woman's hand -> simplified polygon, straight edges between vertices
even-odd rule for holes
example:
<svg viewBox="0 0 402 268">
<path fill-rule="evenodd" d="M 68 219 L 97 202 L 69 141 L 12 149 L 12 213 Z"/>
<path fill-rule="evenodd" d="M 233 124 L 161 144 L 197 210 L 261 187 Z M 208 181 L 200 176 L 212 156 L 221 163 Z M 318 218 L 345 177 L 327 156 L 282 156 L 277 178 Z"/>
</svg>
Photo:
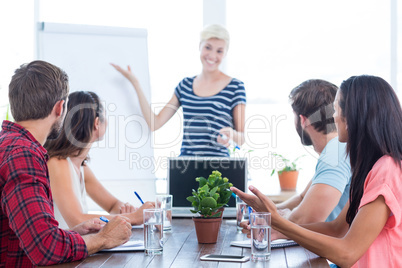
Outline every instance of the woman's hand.
<svg viewBox="0 0 402 268">
<path fill-rule="evenodd" d="M 249 189 L 254 195 L 244 193 L 244 192 L 240 190 L 235 187 L 230 187 L 230 190 L 240 197 L 240 199 L 253 208 L 255 211 L 260 212 L 270 212 L 271 214 L 271 219 L 273 223 L 279 217 L 280 217 L 279 213 L 277 211 L 276 206 L 268 197 L 263 194 L 256 188 L 252 186 L 249 186 Z"/>
<path fill-rule="evenodd" d="M 138 208 L 135 207 L 129 203 L 125 203 L 120 206 L 120 214 L 129 213 L 135 212 Z"/>
<path fill-rule="evenodd" d="M 246 235 L 248 236 L 246 237 L 251 238 L 251 227 L 249 223 L 249 221 L 244 221 L 240 223 L 240 227 L 244 228 L 242 229 L 242 233 L 248 234 Z"/>
<path fill-rule="evenodd" d="M 132 73 L 131 68 L 128 64 L 127 69 L 128 70 L 126 70 L 122 68 L 118 65 L 111 63 L 110 63 L 114 68 L 130 81 L 134 86 L 135 88 L 138 83 L 138 80 L 134 74 Z"/>
<path fill-rule="evenodd" d="M 227 127 L 223 127 L 225 128 L 220 129 L 219 133 L 217 137 L 217 142 L 221 144 L 226 147 L 229 147 L 230 145 L 230 141 L 233 140 L 235 130 L 233 128 Z"/>
<path fill-rule="evenodd" d="M 130 213 L 131 224 L 134 225 L 139 225 L 143 223 L 143 210 L 146 209 L 150 209 L 155 208 L 155 202 L 148 202 L 150 201 L 146 202 L 134 212 Z"/>
</svg>

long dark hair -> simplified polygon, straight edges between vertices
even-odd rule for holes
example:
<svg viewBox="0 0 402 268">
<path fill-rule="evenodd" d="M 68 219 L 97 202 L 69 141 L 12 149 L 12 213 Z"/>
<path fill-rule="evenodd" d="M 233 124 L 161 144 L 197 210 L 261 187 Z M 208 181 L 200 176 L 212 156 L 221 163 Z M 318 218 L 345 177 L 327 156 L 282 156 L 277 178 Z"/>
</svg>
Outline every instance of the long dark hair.
<svg viewBox="0 0 402 268">
<path fill-rule="evenodd" d="M 368 75 L 352 76 L 343 82 L 340 87 L 340 94 L 339 105 L 342 111 L 342 115 L 346 120 L 348 131 L 347 151 L 350 157 L 352 173 L 350 192 L 350 206 L 346 218 L 347 221 L 350 225 L 357 213 L 360 202 L 363 195 L 365 179 L 375 163 L 384 155 L 390 155 L 401 169 L 402 151 L 402 113 L 400 103 L 392 87 L 382 78 Z"/>
<path fill-rule="evenodd" d="M 58 137 L 55 139 L 47 141 L 44 146 L 47 150 L 50 157 L 57 157 L 60 159 L 64 159 L 70 156 L 78 156 L 86 147 L 90 141 L 93 133 L 95 120 L 98 116 L 100 121 L 104 122 L 104 117 L 103 113 L 104 109 L 97 94 L 89 91 L 79 91 L 70 93 L 67 108 L 67 112 L 63 126 L 63 129 Z"/>
</svg>

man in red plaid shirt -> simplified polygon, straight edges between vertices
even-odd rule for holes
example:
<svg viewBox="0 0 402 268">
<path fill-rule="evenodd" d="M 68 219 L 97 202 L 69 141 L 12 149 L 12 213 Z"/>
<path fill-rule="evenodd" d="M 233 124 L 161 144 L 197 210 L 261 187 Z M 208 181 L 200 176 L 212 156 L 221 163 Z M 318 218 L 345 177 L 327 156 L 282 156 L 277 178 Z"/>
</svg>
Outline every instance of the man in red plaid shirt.
<svg viewBox="0 0 402 268">
<path fill-rule="evenodd" d="M 58 229 L 58 223 L 54 217 L 53 202 L 48 175 L 47 160 L 47 153 L 43 146 L 47 138 L 57 137 L 60 131 L 65 114 L 65 110 L 69 88 L 67 75 L 59 68 L 49 63 L 42 61 L 34 61 L 16 70 L 9 87 L 9 97 L 11 112 L 16 122 L 3 121 L 0 137 L 0 253 L 0 267 L 30 267 L 34 265 L 48 265 L 79 260 L 102 249 L 115 247 L 129 240 L 131 233 L 131 224 L 127 218 L 120 216 L 115 217 L 103 227 L 98 218 L 82 223 L 70 230 Z"/>
</svg>

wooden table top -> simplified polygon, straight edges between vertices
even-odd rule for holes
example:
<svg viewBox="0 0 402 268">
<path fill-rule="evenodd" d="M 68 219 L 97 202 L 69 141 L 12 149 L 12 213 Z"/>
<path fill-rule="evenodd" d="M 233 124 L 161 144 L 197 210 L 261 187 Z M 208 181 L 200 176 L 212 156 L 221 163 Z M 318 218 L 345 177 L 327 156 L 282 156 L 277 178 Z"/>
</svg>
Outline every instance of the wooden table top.
<svg viewBox="0 0 402 268">
<path fill-rule="evenodd" d="M 49 267 L 154 267 L 228 267 L 232 268 L 239 267 L 272 267 L 329 267 L 326 259 L 322 258 L 300 246 L 274 249 L 271 250 L 271 260 L 267 262 L 254 262 L 250 261 L 243 263 L 229 262 L 201 261 L 200 256 L 207 254 L 223 254 L 251 256 L 251 252 L 250 248 L 243 248 L 230 246 L 230 242 L 236 240 L 242 240 L 246 239 L 245 234 L 237 233 L 235 224 L 235 220 L 223 220 L 218 239 L 217 244 L 199 244 L 197 240 L 194 225 L 192 219 L 173 219 L 172 229 L 172 233 L 164 233 L 165 244 L 162 255 L 152 256 L 146 256 L 143 251 L 127 252 L 118 252 L 96 253 L 81 261 L 51 266 Z M 132 238 L 135 240 L 143 239 L 143 229 L 133 229 L 133 234 Z"/>
</svg>

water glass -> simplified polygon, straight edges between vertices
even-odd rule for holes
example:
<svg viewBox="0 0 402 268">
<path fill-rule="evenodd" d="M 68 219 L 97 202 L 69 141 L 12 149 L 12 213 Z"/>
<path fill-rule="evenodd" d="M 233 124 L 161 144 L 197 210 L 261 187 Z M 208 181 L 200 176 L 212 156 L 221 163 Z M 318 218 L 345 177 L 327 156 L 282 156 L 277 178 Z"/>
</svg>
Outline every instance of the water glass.
<svg viewBox="0 0 402 268">
<path fill-rule="evenodd" d="M 143 209 L 144 229 L 144 239 L 145 255 L 157 255 L 162 254 L 163 248 L 163 210 L 159 209 Z"/>
<path fill-rule="evenodd" d="M 251 261 L 267 261 L 270 259 L 271 249 L 271 214 L 267 212 L 254 212 L 250 214 L 251 236 Z"/>
<path fill-rule="evenodd" d="M 236 215 L 237 231 L 240 233 L 242 231 L 242 227 L 240 227 L 240 223 L 244 221 L 248 221 L 249 219 L 249 212 L 248 214 L 249 206 L 242 200 L 241 200 L 239 196 L 236 196 Z"/>
<path fill-rule="evenodd" d="M 172 212 L 173 196 L 168 194 L 164 194 L 166 195 L 156 195 L 156 198 L 155 207 L 160 209 L 163 210 L 164 215 L 163 216 L 163 231 L 166 232 L 170 232 L 172 229 Z"/>
</svg>

